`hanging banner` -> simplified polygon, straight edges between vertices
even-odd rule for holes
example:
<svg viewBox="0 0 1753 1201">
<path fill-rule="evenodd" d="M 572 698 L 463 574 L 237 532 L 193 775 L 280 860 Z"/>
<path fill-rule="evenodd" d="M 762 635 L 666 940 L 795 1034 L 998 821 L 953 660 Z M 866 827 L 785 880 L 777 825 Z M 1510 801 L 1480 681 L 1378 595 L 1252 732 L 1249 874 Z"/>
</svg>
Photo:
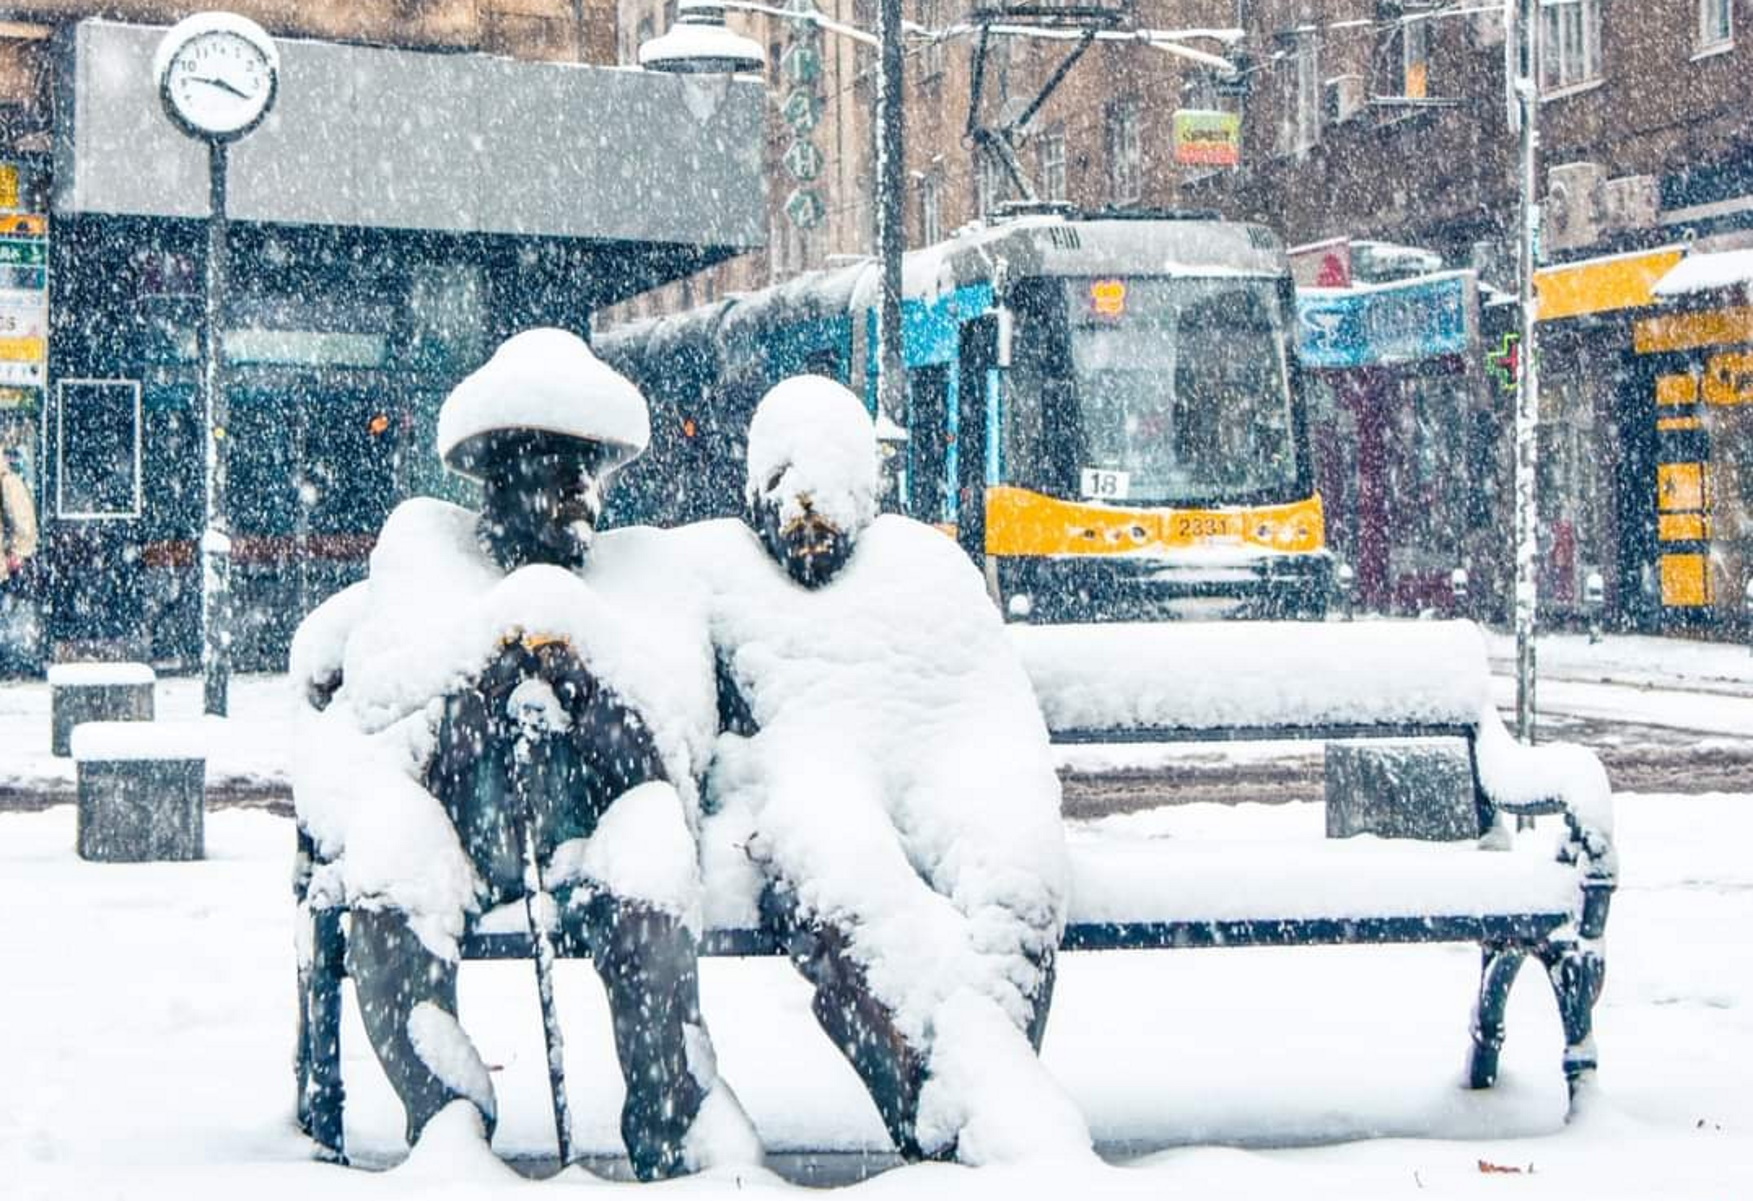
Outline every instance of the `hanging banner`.
<svg viewBox="0 0 1753 1201">
<path fill-rule="evenodd" d="M 1173 113 L 1174 159 L 1177 165 L 1231 167 L 1239 165 L 1241 153 L 1241 114 L 1237 112 L 1183 109 Z"/>
</svg>

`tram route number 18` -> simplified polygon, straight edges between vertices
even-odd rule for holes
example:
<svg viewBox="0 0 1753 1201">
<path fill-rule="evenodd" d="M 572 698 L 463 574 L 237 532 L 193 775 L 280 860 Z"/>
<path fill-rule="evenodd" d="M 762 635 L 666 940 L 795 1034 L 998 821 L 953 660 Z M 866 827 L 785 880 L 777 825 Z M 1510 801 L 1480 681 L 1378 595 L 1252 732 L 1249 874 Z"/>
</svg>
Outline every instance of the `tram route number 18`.
<svg viewBox="0 0 1753 1201">
<path fill-rule="evenodd" d="M 1124 471 L 1086 468 L 1081 470 L 1080 489 L 1082 497 L 1099 500 L 1126 500 L 1129 494 L 1130 474 Z"/>
</svg>

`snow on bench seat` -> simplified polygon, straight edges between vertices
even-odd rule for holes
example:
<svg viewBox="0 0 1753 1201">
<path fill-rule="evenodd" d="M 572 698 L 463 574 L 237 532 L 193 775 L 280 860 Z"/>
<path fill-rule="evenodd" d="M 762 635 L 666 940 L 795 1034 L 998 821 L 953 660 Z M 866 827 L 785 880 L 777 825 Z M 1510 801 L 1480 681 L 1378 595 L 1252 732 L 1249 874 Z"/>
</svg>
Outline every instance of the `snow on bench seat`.
<svg viewBox="0 0 1753 1201">
<path fill-rule="evenodd" d="M 1009 627 L 1050 729 L 1058 736 L 1070 731 L 1157 728 L 1206 729 L 1354 725 L 1474 725 L 1490 700 L 1486 646 L 1478 627 L 1467 621 L 1358 621 L 1343 623 L 1275 622 L 1201 622 Z"/>
<path fill-rule="evenodd" d="M 1577 906 L 1577 872 L 1546 854 L 1482 850 L 1473 842 L 1439 843 L 1361 837 L 1282 843 L 1199 839 L 1138 842 L 1102 841 L 1074 845 L 1071 920 L 1075 923 L 1116 923 L 1214 921 L 1307 921 L 1568 913 Z"/>
<path fill-rule="evenodd" d="M 1569 917 L 1579 905 L 1577 869 L 1555 861 L 1547 847 L 1526 843 L 1513 850 L 1482 850 L 1476 842 L 1437 843 L 1364 837 L 1338 839 L 1079 838 L 1069 847 L 1072 867 L 1070 926 L 1142 926 L 1147 924 L 1389 922 L 1513 916 Z M 727 872 L 707 878 L 706 946 L 742 954 L 768 948 L 759 933 L 758 880 L 746 872 Z M 518 939 L 528 930 L 522 901 L 495 908 L 474 923 L 474 934 Z M 1456 937 L 1471 937 L 1478 931 L 1464 925 Z"/>
</svg>

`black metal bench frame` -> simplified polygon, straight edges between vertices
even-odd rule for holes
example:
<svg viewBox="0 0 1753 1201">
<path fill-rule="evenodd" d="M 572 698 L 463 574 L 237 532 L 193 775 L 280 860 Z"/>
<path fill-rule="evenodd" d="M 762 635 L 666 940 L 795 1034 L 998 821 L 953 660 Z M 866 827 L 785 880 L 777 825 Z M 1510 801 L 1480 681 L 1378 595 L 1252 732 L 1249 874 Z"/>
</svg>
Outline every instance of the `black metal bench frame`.
<svg viewBox="0 0 1753 1201">
<path fill-rule="evenodd" d="M 1479 779 L 1476 727 L 1460 724 L 1392 723 L 1054 730 L 1053 741 L 1065 744 L 1451 738 L 1465 741 L 1474 784 L 1475 809 L 1481 837 L 1506 816 L 1564 815 L 1568 828 L 1559 859 L 1575 869 L 1578 884 L 1574 904 L 1563 911 L 1404 915 L 1354 919 L 1204 920 L 1068 923 L 1061 942 L 1062 951 L 1093 951 L 1376 944 L 1473 943 L 1481 948 L 1482 968 L 1471 1028 L 1468 1087 L 1489 1088 L 1497 1078 L 1507 999 L 1518 970 L 1530 955 L 1543 965 L 1555 994 L 1565 1037 L 1563 1067 L 1572 1107 L 1596 1068 L 1591 1016 L 1606 973 L 1602 941 L 1614 884 L 1611 849 L 1602 835 L 1585 829 L 1560 798 L 1512 805 L 1491 797 Z M 312 864 L 312 844 L 300 829 L 297 886 L 301 915 L 309 922 L 310 959 L 299 968 L 299 1024 L 295 1060 L 298 1122 L 326 1158 L 344 1159 L 343 1120 L 345 1093 L 340 1064 L 341 982 L 346 972 L 343 908 L 312 908 L 304 895 Z M 782 956 L 786 949 L 777 934 L 764 929 L 714 929 L 704 932 L 698 953 L 710 957 Z M 529 934 L 467 932 L 458 944 L 462 960 L 527 959 L 533 954 Z M 589 942 L 577 928 L 561 928 L 555 942 L 561 958 L 588 958 Z"/>
</svg>

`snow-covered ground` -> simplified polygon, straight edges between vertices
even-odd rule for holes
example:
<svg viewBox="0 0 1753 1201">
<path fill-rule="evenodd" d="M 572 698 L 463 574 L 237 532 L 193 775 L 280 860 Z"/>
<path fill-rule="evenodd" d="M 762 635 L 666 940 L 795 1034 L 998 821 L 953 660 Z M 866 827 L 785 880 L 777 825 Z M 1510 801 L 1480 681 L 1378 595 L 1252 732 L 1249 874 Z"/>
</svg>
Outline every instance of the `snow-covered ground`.
<svg viewBox="0 0 1753 1201">
<path fill-rule="evenodd" d="M 1535 970 L 1517 982 L 1500 1086 L 1480 1094 L 1458 1088 L 1477 959 L 1464 946 L 1070 955 L 1064 965 L 1045 1054 L 1116 1166 L 900 1167 L 856 1188 L 880 1196 L 1295 1196 L 1738 1197 L 1753 1187 L 1753 1103 L 1744 1080 L 1753 1056 L 1753 860 L 1753 796 L 1621 796 L 1624 881 L 1608 931 L 1609 982 L 1596 1018 L 1602 1064 L 1597 1102 L 1576 1124 L 1565 1126 L 1559 1031 L 1547 985 Z M 73 856 L 74 814 L 59 805 L 43 812 L 0 814 L 0 893 L 6 985 L 0 996 L 0 1062 L 7 1072 L 0 1122 L 0 1194 L 15 1198 L 406 1197 L 600 1186 L 582 1170 L 537 1186 L 492 1163 L 430 1155 L 380 1174 L 316 1164 L 291 1122 L 290 1049 L 294 1018 L 289 821 L 254 810 L 211 814 L 206 862 L 131 866 L 86 864 Z M 705 1004 L 725 1068 L 772 1150 L 882 1148 L 881 1128 L 855 1079 L 811 1023 L 804 987 L 784 963 L 711 961 L 704 967 Z M 464 970 L 463 1016 L 499 1075 L 502 1154 L 541 1155 L 551 1139 L 535 1000 L 528 964 L 475 964 Z M 560 989 L 579 1142 L 590 1151 L 613 1152 L 619 1095 L 601 994 L 586 964 L 565 964 Z M 377 1168 L 400 1159 L 399 1114 L 350 1011 L 344 1038 L 350 1145 Z M 1309 805 L 1224 812 L 1198 806 L 1119 820 L 1192 836 L 1233 823 L 1271 837 L 1320 827 Z M 657 1187 L 701 1196 L 796 1187 L 748 1170 Z"/>
<path fill-rule="evenodd" d="M 1488 1093 L 1459 1088 L 1478 954 L 1465 946 L 1068 955 L 1063 965 L 1044 1058 L 1083 1110 L 1109 1164 L 896 1168 L 854 1188 L 869 1195 L 986 1197 L 1105 1196 L 1724 1198 L 1753 1194 L 1753 1099 L 1744 1081 L 1753 1056 L 1753 788 L 1731 794 L 1618 796 L 1622 883 L 1607 932 L 1608 983 L 1596 1020 L 1602 1067 L 1594 1105 L 1568 1127 L 1551 991 L 1537 970 L 1525 970 L 1512 999 L 1502 1081 Z M 350 1008 L 343 1034 L 350 1146 L 367 1171 L 317 1164 L 292 1123 L 293 950 L 290 820 L 257 810 L 221 809 L 208 815 L 208 860 L 189 864 L 97 865 L 76 858 L 70 805 L 0 815 L 0 1198 L 176 1198 L 495 1196 L 534 1188 L 613 1187 L 578 1169 L 543 1184 L 438 1145 L 403 1165 L 399 1111 Z M 781 961 L 711 961 L 703 966 L 704 1001 L 726 1076 L 738 1090 L 770 1151 L 831 1150 L 842 1176 L 884 1145 L 879 1121 L 851 1071 L 814 1027 L 803 982 Z M 501 1155 L 539 1158 L 552 1146 L 539 1020 L 528 964 L 471 964 L 463 973 L 463 1018 L 497 1072 Z M 613 1155 L 620 1094 L 601 991 L 587 964 L 561 964 L 560 994 L 578 1143 L 590 1153 Z M 213 750 L 216 774 L 236 779 L 285 779 L 283 680 L 238 680 L 232 718 Z M 1321 836 L 1318 806 L 1182 806 L 1108 820 L 1118 831 L 1195 838 L 1222 831 L 1272 839 Z M 0 789 L 71 780 L 71 765 L 47 755 L 48 689 L 29 684 L 0 687 Z M 1710 647 L 1690 660 L 1668 644 L 1618 647 L 1621 674 L 1643 666 L 1671 687 L 1693 678 L 1733 681 L 1744 648 Z M 746 1170 L 651 1187 L 694 1195 L 796 1191 L 774 1175 Z M 192 718 L 200 705 L 197 680 L 161 681 L 160 714 Z M 1639 687 L 1612 686 L 1602 695 L 1609 714 L 1637 721 Z"/>
</svg>

